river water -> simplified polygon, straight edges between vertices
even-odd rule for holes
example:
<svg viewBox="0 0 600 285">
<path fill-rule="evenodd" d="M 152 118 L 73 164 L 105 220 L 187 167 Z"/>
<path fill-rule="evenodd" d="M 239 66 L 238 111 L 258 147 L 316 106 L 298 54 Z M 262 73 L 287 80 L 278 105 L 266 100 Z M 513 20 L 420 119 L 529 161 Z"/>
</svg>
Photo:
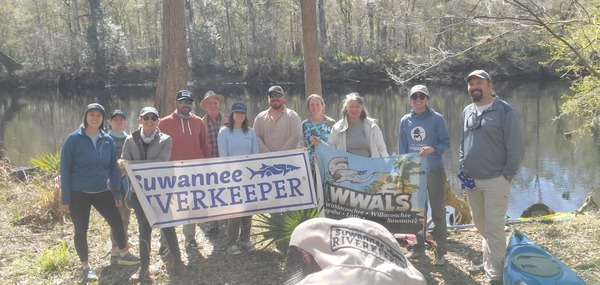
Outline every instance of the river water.
<svg viewBox="0 0 600 285">
<path fill-rule="evenodd" d="M 581 138 L 575 135 L 570 139 L 565 138 L 564 133 L 572 131 L 577 126 L 577 122 L 564 119 L 555 120 L 562 102 L 561 95 L 570 90 L 563 82 L 524 84 L 502 83 L 495 86 L 496 93 L 515 107 L 522 119 L 526 143 L 525 155 L 520 174 L 514 179 L 512 195 L 507 215 L 517 218 L 525 208 L 534 203 L 544 203 L 557 212 L 566 212 L 578 209 L 592 192 L 599 194 L 600 149 L 589 136 Z M 33 90 L 0 91 L 0 146 L 2 157 L 7 158 L 16 166 L 27 166 L 31 158 L 42 153 L 59 151 L 66 136 L 81 123 L 84 107 L 91 102 L 100 102 L 110 111 L 119 108 L 127 111 L 130 130 L 136 129 L 138 113 L 142 107 L 152 105 L 154 88 L 135 87 L 131 88 L 109 89 L 101 91 L 81 91 L 66 94 L 53 90 Z M 324 88 L 327 114 L 335 119 L 339 118 L 342 96 L 355 90 L 365 97 L 367 110 L 370 116 L 378 119 L 390 153 L 396 153 L 399 119 L 410 110 L 407 87 L 386 87 L 382 88 L 345 85 Z M 444 115 L 451 137 L 451 149 L 444 154 L 446 171 L 456 193 L 460 193 L 460 184 L 456 176 L 458 172 L 458 148 L 461 132 L 461 110 L 471 101 L 465 86 L 428 86 L 431 94 L 430 106 Z M 248 116 L 252 119 L 259 112 L 267 108 L 266 90 L 268 86 L 249 87 L 240 85 L 224 85 L 212 88 L 218 93 L 225 95 L 226 101 L 223 110 L 228 110 L 234 101 L 243 100 L 249 104 Z M 283 86 L 287 93 L 287 106 L 297 111 L 302 118 L 306 118 L 304 86 Z M 208 88 L 192 90 L 197 99 L 201 98 Z M 204 115 L 203 111 L 196 108 L 197 114 Z"/>
</svg>

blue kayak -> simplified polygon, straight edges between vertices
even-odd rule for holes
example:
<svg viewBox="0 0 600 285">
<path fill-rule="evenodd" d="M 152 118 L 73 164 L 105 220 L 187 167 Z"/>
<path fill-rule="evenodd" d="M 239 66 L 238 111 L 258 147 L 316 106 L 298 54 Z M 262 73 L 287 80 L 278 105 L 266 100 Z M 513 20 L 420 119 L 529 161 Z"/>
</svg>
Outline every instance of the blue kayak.
<svg viewBox="0 0 600 285">
<path fill-rule="evenodd" d="M 504 285 L 544 285 L 549 284 L 572 285 L 586 284 L 579 276 L 567 266 L 559 260 L 544 250 L 538 245 L 533 242 L 519 231 L 515 229 L 509 238 L 503 271 Z"/>
</svg>

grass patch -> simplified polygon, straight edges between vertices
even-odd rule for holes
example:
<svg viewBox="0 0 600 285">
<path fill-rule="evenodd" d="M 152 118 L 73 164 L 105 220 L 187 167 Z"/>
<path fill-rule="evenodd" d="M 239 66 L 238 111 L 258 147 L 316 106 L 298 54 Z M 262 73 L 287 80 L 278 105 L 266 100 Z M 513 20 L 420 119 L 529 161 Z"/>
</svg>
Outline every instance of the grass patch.
<svg viewBox="0 0 600 285">
<path fill-rule="evenodd" d="M 67 243 L 63 241 L 58 245 L 52 248 L 46 249 L 36 260 L 36 266 L 44 273 L 57 273 L 63 271 L 67 266 L 71 265 L 71 261 L 74 260 L 74 256 L 71 255 L 71 250 Z"/>
</svg>

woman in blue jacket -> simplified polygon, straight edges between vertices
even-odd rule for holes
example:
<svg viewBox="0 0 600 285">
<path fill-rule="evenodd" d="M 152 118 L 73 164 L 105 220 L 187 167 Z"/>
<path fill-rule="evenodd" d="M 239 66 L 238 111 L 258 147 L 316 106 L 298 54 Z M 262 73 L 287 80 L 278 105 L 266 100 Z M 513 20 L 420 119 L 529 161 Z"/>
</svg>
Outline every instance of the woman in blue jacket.
<svg viewBox="0 0 600 285">
<path fill-rule="evenodd" d="M 122 196 L 119 190 L 121 173 L 118 167 L 116 150 L 113 139 L 103 130 L 104 126 L 105 109 L 99 103 L 92 103 L 87 106 L 81 127 L 69 135 L 63 145 L 60 164 L 61 180 L 61 209 L 71 213 L 71 217 L 74 227 L 74 242 L 76 250 L 83 267 L 83 281 L 97 280 L 96 275 L 88 262 L 88 250 L 87 235 L 90 213 L 92 206 L 103 216 L 110 226 L 112 234 L 115 238 L 119 249 L 119 256 L 116 263 L 120 265 L 135 265 L 140 263 L 139 258 L 128 253 L 123 223 L 117 208 L 122 204 Z M 110 187 L 106 184 L 110 180 Z"/>
</svg>

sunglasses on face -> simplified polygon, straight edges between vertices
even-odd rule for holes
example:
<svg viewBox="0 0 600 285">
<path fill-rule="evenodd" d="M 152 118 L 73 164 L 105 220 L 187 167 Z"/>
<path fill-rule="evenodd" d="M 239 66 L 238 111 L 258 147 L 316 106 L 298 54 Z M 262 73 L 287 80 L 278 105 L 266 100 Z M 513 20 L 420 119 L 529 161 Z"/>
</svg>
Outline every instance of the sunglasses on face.
<svg viewBox="0 0 600 285">
<path fill-rule="evenodd" d="M 180 99 L 177 101 L 181 104 L 185 104 L 189 105 L 193 103 L 195 101 L 192 99 Z"/>
<path fill-rule="evenodd" d="M 426 96 L 428 95 L 426 95 L 422 93 L 414 93 L 416 94 L 412 94 L 410 98 L 412 99 L 410 100 L 417 100 L 417 98 L 423 100 L 428 97 Z"/>
<path fill-rule="evenodd" d="M 146 114 L 147 115 L 142 116 L 143 120 L 145 120 L 146 121 L 151 119 L 152 121 L 156 121 L 158 120 L 158 116 L 154 115 L 150 115 Z"/>
<path fill-rule="evenodd" d="M 272 92 L 267 95 L 271 98 L 280 98 L 284 96 L 284 94 L 276 92 Z"/>
</svg>

